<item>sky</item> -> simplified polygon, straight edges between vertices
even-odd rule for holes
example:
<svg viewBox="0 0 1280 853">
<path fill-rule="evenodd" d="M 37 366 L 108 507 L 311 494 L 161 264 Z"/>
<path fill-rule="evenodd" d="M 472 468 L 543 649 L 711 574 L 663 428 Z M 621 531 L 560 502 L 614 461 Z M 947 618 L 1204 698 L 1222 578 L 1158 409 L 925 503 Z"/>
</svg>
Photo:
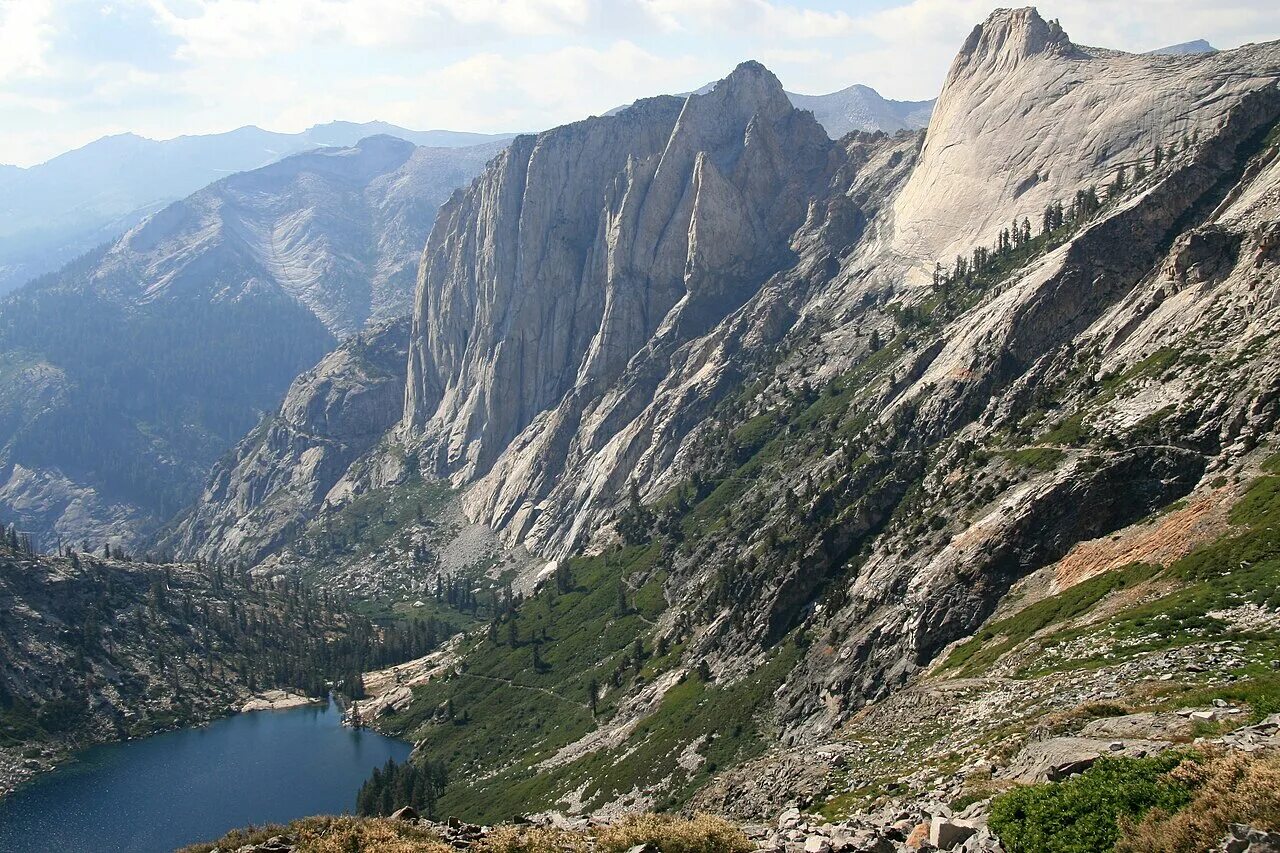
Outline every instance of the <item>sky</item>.
<svg viewBox="0 0 1280 853">
<path fill-rule="evenodd" d="M 250 124 L 291 133 L 331 120 L 381 120 L 420 130 L 440 128 L 492 132 L 537 130 L 596 114 L 647 95 L 691 90 L 721 77 L 745 59 L 757 59 L 773 70 L 791 91 L 817 95 L 861 82 L 892 98 L 918 100 L 936 96 L 951 60 L 969 31 L 998 4 L 985 0 L 416 0 L 0 0 L 0 163 L 30 166 L 105 135 L 129 131 L 160 140 L 183 134 L 219 132 Z M 1280 2 L 1269 0 L 1047 0 L 1038 6 L 1045 17 L 1058 19 L 1075 42 L 1138 52 L 1203 37 L 1221 49 L 1280 37 Z"/>
</svg>

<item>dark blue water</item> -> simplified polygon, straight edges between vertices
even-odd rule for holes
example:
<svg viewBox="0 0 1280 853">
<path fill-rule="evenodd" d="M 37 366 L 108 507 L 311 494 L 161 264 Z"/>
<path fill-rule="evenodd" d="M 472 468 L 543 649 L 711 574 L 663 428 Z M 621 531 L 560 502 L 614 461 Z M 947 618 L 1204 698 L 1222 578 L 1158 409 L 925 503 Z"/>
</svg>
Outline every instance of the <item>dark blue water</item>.
<svg viewBox="0 0 1280 853">
<path fill-rule="evenodd" d="M 341 713 L 332 702 L 326 706 L 241 714 L 200 728 L 168 733 L 132 742 L 103 745 L 83 752 L 78 760 L 41 777 L 0 802 L 0 851 L 7 853 L 51 851 L 62 853 L 156 853 L 199 841 L 213 840 L 235 827 L 285 821 L 311 814 L 333 814 L 353 811 L 356 792 L 371 770 L 391 757 L 403 762 L 411 746 L 367 730 L 355 731 L 340 726 Z"/>
</svg>

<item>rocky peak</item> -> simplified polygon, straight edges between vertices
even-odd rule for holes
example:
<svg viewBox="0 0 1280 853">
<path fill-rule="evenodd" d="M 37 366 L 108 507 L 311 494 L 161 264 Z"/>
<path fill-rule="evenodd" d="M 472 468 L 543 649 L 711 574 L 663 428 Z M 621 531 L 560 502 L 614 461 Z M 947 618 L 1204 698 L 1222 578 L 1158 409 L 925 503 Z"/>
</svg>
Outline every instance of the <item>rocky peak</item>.
<svg viewBox="0 0 1280 853">
<path fill-rule="evenodd" d="M 594 409 L 598 433 L 584 440 L 584 453 L 599 452 L 623 423 L 598 407 L 615 382 L 643 374 L 631 400 L 613 402 L 618 418 L 645 405 L 675 348 L 709 329 L 743 304 L 788 256 L 788 244 L 831 163 L 832 144 L 812 114 L 794 109 L 777 79 L 760 64 L 748 61 L 709 91 L 684 100 L 660 99 L 517 141 L 472 187 L 445 206 L 424 256 L 415 313 L 405 420 L 408 433 L 423 444 L 425 468 L 465 483 L 490 475 L 469 497 L 477 517 L 501 527 L 515 516 L 517 536 L 533 519 L 541 491 L 557 483 L 566 461 L 562 444 Z"/>
<path fill-rule="evenodd" d="M 1006 72 L 1015 68 L 1025 59 L 1044 53 L 1064 54 L 1070 52 L 1072 45 L 1067 35 L 1057 21 L 1045 21 L 1033 6 L 1017 9 L 998 9 L 972 31 L 953 64 L 949 79 L 962 74 Z"/>
<path fill-rule="evenodd" d="M 916 262 L 915 282 L 924 282 L 936 262 L 946 263 L 992 241 L 1011 220 L 1038 222 L 1047 204 L 1069 203 L 1075 192 L 1091 187 L 1103 193 L 1123 169 L 1131 175 L 1138 163 L 1149 169 L 1157 146 L 1166 148 L 1216 131 L 1224 115 L 1218 103 L 1226 104 L 1277 74 L 1276 45 L 1257 45 L 1208 56 L 1197 62 L 1074 47 L 1060 27 L 1043 19 L 1032 9 L 997 11 L 973 33 L 955 61 L 930 122 L 920 164 L 895 203 L 896 252 Z M 1212 93 L 1220 87 L 1224 96 L 1216 100 Z"/>
<path fill-rule="evenodd" d="M 726 77 L 714 85 L 709 92 L 692 94 L 688 100 L 686 109 L 706 109 L 715 107 L 736 114 L 739 124 L 754 115 L 759 115 L 770 120 L 775 120 L 792 112 L 793 107 L 781 83 L 773 73 L 758 61 L 750 60 L 740 64 Z"/>
</svg>

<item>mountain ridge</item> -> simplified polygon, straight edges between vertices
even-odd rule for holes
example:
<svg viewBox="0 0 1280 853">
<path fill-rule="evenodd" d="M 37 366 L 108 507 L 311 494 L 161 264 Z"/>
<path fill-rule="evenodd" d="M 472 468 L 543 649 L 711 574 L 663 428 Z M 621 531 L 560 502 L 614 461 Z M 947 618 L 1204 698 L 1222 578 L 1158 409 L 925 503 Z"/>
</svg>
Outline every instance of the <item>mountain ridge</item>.
<svg viewBox="0 0 1280 853">
<path fill-rule="evenodd" d="M 371 135 L 390 133 L 418 144 L 453 147 L 500 142 L 511 136 L 472 134 L 449 131 L 411 131 L 381 122 L 364 123 L 332 122 L 294 134 L 275 133 L 250 125 L 220 134 L 190 135 L 155 141 L 129 132 L 105 137 L 32 167 L 0 170 L 7 196 L 0 203 L 0 294 L 51 271 L 100 244 L 110 241 L 164 205 L 180 199 L 231 173 L 253 170 L 309 148 L 350 146 Z"/>
<path fill-rule="evenodd" d="M 1194 57 L 1133 54 L 1074 44 L 1059 24 L 1028 8 L 993 12 L 958 50 L 927 132 L 849 134 L 835 141 L 760 63 L 746 62 L 705 93 L 648 99 L 618 113 L 519 137 L 441 208 L 418 267 L 399 420 L 375 440 L 399 374 L 356 356 L 377 341 L 357 341 L 292 387 L 286 404 L 217 469 L 181 546 L 228 561 L 257 560 L 259 576 L 321 576 L 335 588 L 361 590 L 388 619 L 442 602 L 445 588 L 489 591 L 487 621 L 398 683 L 384 672 L 369 680 L 386 688 L 358 706 L 376 726 L 414 742 L 416 760 L 448 758 L 451 779 L 438 807 L 478 823 L 560 808 L 578 814 L 703 807 L 777 825 L 758 833 L 765 850 L 836 849 L 846 829 L 820 825 L 848 815 L 865 849 L 902 850 L 907 838 L 970 830 L 960 850 L 997 849 L 1001 806 L 1076 788 L 1039 788 L 1094 762 L 1167 752 L 1201 720 L 1224 748 L 1274 736 L 1276 619 L 1280 498 L 1280 41 Z M 264 517 L 263 537 L 246 536 L 239 517 Z M 349 397 L 359 440 L 341 442 Z"/>
<path fill-rule="evenodd" d="M 292 381 L 333 348 L 341 337 L 408 310 L 420 248 L 440 203 L 481 168 L 502 145 L 432 150 L 386 136 L 365 138 L 357 147 L 307 151 L 255 171 L 230 176 L 158 212 L 110 245 L 0 300 L 0 346 L 6 365 L 0 386 L 0 504 L 46 547 L 61 541 L 108 540 L 119 546 L 133 546 L 195 498 L 213 463 L 254 425 L 261 412 L 275 408 Z"/>
</svg>

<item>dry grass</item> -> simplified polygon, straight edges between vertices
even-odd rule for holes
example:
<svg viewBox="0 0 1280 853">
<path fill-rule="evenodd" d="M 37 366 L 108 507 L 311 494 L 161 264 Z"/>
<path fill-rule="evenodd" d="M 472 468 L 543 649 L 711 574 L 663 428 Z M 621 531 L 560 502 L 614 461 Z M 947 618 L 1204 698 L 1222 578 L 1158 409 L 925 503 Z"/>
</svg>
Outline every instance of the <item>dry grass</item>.
<svg viewBox="0 0 1280 853">
<path fill-rule="evenodd" d="M 591 838 L 583 833 L 543 827 L 505 826 L 496 828 L 473 848 L 478 853 L 586 853 L 594 849 L 611 853 L 623 853 L 635 845 L 652 844 L 664 853 L 753 853 L 754 847 L 735 825 L 717 817 L 698 815 L 689 820 L 646 813 L 625 818 L 619 823 L 601 830 L 593 847 Z M 234 850 L 243 845 L 258 845 L 276 835 L 289 836 L 300 853 L 457 853 L 426 829 L 408 823 L 386 819 L 343 817 L 309 817 L 284 826 L 273 825 L 259 829 L 235 830 L 216 842 L 185 847 L 178 853 L 210 853 L 213 849 Z"/>
<path fill-rule="evenodd" d="M 429 831 L 401 821 L 347 817 L 312 817 L 296 821 L 286 826 L 273 825 L 259 829 L 235 830 L 216 842 L 193 845 L 182 849 L 179 853 L 208 853 L 214 849 L 233 850 L 248 844 L 261 844 L 273 836 L 284 835 L 293 839 L 298 853 L 349 853 L 353 851 L 377 851 L 381 853 L 457 853 L 452 848 L 442 843 Z"/>
<path fill-rule="evenodd" d="M 583 853 L 590 849 L 585 836 L 578 833 L 546 827 L 525 827 L 504 826 L 495 828 L 475 849 L 481 853 Z"/>
<path fill-rule="evenodd" d="M 637 845 L 652 844 L 664 853 L 751 853 L 755 848 L 742 832 L 733 824 L 721 818 L 700 814 L 690 819 L 684 819 L 652 814 L 642 814 L 628 817 L 600 832 L 597 839 L 600 849 L 614 853 L 622 853 Z"/>
<path fill-rule="evenodd" d="M 1242 823 L 1266 831 L 1280 831 L 1280 755 L 1274 754 L 1252 756 L 1236 752 L 1210 754 L 1202 761 L 1185 761 L 1171 772 L 1171 777 L 1193 789 L 1196 793 L 1191 803 L 1172 815 L 1154 809 L 1137 823 L 1121 823 L 1121 836 L 1115 848 L 1118 853 L 1191 853 L 1216 848 L 1231 824 Z"/>
</svg>

